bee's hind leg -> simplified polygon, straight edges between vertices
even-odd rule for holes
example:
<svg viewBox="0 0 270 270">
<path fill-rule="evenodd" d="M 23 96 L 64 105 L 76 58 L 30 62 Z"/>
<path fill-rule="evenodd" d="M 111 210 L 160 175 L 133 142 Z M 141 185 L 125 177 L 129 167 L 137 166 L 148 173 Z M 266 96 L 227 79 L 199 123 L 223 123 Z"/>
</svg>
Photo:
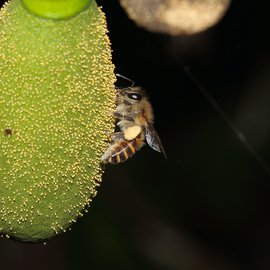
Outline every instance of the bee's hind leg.
<svg viewBox="0 0 270 270">
<path fill-rule="evenodd" d="M 124 134 L 123 132 L 116 132 L 109 135 L 110 139 L 110 143 L 107 149 L 103 155 L 102 154 L 101 160 L 103 164 L 110 163 L 110 158 L 112 151 L 113 148 L 116 141 L 123 140 L 125 139 Z"/>
<path fill-rule="evenodd" d="M 119 140 L 123 140 L 125 137 L 124 138 L 124 133 L 122 132 L 116 132 L 110 135 L 110 137 L 112 142 L 119 141 Z"/>
<path fill-rule="evenodd" d="M 114 117 L 121 120 L 126 120 L 127 121 L 134 122 L 135 121 L 132 117 L 125 115 L 123 115 L 117 112 L 114 112 Z"/>
</svg>

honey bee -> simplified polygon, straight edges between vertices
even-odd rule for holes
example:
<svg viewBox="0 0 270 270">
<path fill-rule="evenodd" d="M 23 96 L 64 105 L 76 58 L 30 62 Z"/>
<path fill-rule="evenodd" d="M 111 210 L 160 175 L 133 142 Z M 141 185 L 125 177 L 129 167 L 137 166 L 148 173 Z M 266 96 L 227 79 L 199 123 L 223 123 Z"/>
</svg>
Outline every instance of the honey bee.
<svg viewBox="0 0 270 270">
<path fill-rule="evenodd" d="M 116 110 L 114 113 L 115 118 L 118 120 L 117 125 L 121 131 L 113 133 L 111 136 L 111 142 L 108 148 L 101 158 L 103 163 L 108 163 L 115 164 L 126 161 L 129 158 L 133 156 L 136 152 L 142 148 L 146 139 L 146 141 L 150 147 L 159 152 L 163 153 L 166 159 L 166 155 L 160 139 L 156 131 L 153 126 L 154 120 L 153 110 L 145 91 L 140 87 L 136 87 L 132 85 L 131 87 L 123 88 L 117 88 L 116 106 Z"/>
</svg>

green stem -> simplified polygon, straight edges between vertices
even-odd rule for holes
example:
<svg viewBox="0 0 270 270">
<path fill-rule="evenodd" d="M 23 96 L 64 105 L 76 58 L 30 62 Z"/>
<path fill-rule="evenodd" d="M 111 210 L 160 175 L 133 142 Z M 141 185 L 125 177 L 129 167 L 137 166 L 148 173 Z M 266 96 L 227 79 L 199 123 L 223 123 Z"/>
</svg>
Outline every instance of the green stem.
<svg viewBox="0 0 270 270">
<path fill-rule="evenodd" d="M 71 17 L 79 13 L 87 8 L 93 0 L 21 0 L 24 4 L 25 6 L 28 10 L 36 15 L 47 18 L 56 19 L 63 19 Z"/>
</svg>

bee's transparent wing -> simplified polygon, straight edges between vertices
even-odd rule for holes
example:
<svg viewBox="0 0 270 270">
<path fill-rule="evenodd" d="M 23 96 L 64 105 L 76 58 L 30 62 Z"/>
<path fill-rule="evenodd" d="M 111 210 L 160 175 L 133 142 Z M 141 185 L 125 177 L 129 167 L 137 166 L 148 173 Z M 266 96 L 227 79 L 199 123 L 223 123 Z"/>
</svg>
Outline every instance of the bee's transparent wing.
<svg viewBox="0 0 270 270">
<path fill-rule="evenodd" d="M 145 133 L 146 140 L 150 147 L 159 152 L 163 153 L 163 154 L 167 160 L 167 157 L 164 149 L 160 139 L 156 131 L 152 125 L 148 123 L 148 125 L 146 129 L 146 135 Z"/>
</svg>

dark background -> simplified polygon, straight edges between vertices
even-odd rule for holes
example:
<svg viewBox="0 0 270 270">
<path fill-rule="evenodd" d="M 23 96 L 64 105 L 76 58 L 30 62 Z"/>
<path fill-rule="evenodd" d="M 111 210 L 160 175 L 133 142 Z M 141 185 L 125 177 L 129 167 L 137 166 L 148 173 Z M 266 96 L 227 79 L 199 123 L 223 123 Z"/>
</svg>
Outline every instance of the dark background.
<svg viewBox="0 0 270 270">
<path fill-rule="evenodd" d="M 72 226 L 72 230 L 45 244 L 25 244 L 2 239 L 0 243 L 1 269 L 58 269 L 109 269 L 206 270 L 270 270 L 270 176 L 255 156 L 238 137 L 204 96 L 199 88 L 204 87 L 215 99 L 233 123 L 240 129 L 270 167 L 270 69 L 268 8 L 263 6 L 263 1 L 233 1 L 226 15 L 218 25 L 203 33 L 190 37 L 173 37 L 150 33 L 139 27 L 129 20 L 117 1 L 98 0 L 106 13 L 116 71 L 132 79 L 147 90 L 155 111 L 156 121 L 155 125 L 168 156 L 168 161 L 149 147 L 145 147 L 127 162 L 117 166 L 108 166 L 101 185 L 87 215 Z M 200 83 L 199 87 L 182 67 L 187 67 Z"/>
</svg>

